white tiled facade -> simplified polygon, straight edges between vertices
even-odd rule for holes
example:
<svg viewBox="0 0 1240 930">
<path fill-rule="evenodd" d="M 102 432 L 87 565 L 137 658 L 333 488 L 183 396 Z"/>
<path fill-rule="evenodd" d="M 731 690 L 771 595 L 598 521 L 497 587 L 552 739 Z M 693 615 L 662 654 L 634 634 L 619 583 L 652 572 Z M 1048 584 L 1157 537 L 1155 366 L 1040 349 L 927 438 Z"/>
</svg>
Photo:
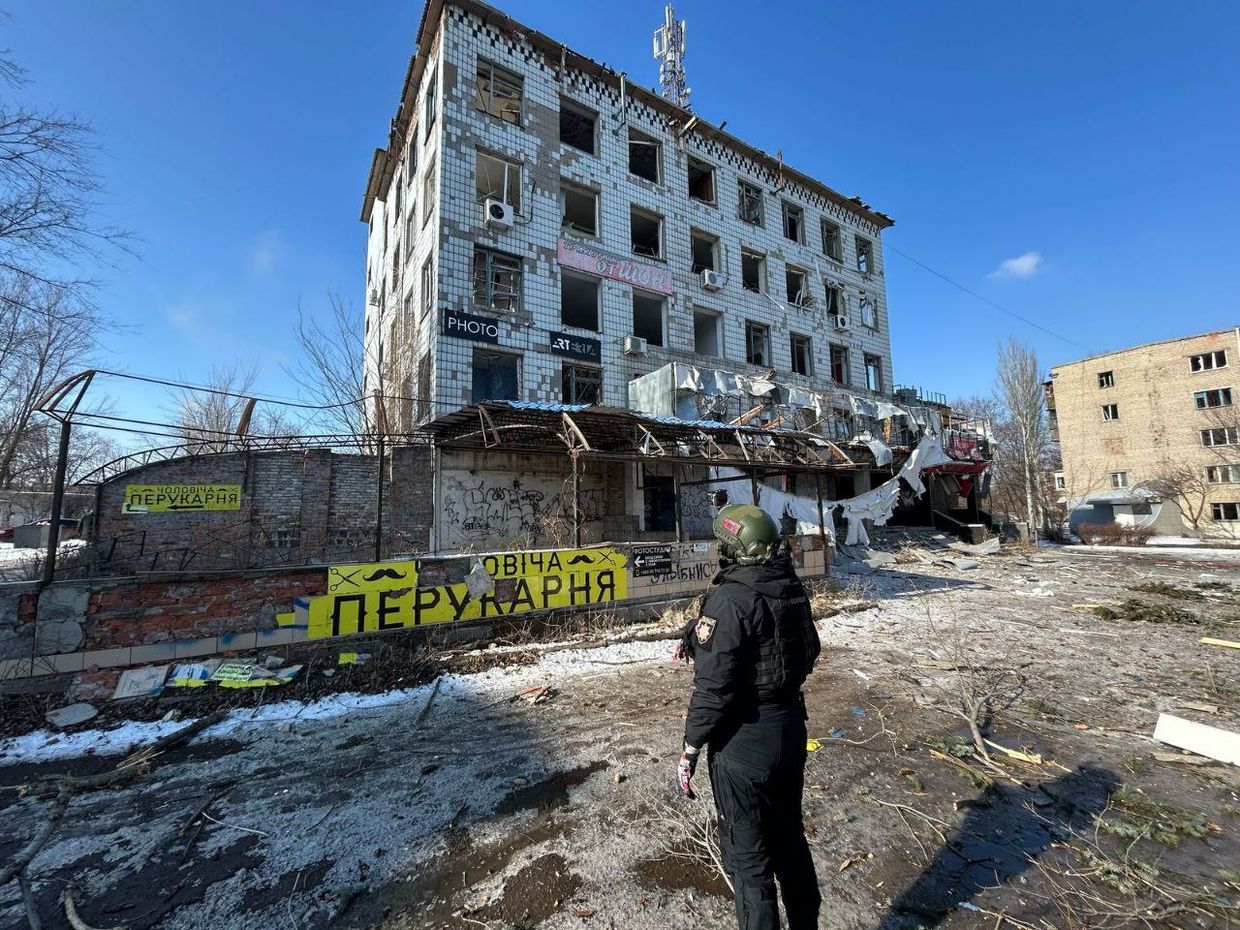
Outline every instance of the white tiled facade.
<svg viewBox="0 0 1240 930">
<path fill-rule="evenodd" d="M 423 23 L 427 55 L 412 111 L 403 114 L 404 137 L 393 139 L 385 157 L 396 165 L 388 183 L 372 184 L 364 213 L 371 222 L 367 253 L 367 388 L 390 396 L 430 399 L 431 403 L 390 402 L 391 428 L 401 429 L 475 401 L 472 372 L 475 349 L 520 355 L 518 395 L 521 400 L 562 401 L 562 365 L 584 365 L 549 352 L 553 332 L 601 340 L 602 404 L 627 406 L 627 381 L 674 360 L 756 374 L 774 368 L 783 383 L 824 391 L 841 390 L 833 381 L 829 345 L 848 350 L 848 390 L 866 395 L 865 356 L 880 359 L 882 395 L 892 392 L 890 335 L 880 235 L 887 218 L 841 197 L 789 180 L 781 185 L 775 163 L 751 157 L 710 128 L 680 132 L 691 115 L 649 100 L 650 92 L 617 85 L 568 66 L 516 32 L 484 23 L 476 6 L 431 5 L 439 20 Z M 650 345 L 645 355 L 624 354 L 624 338 L 634 332 L 631 284 L 603 278 L 598 332 L 561 322 L 562 271 L 556 259 L 557 238 L 571 235 L 597 249 L 672 272 L 675 292 L 663 304 L 662 347 Z M 474 160 L 479 149 L 520 165 L 520 207 L 511 230 L 487 229 L 476 193 Z M 475 302 L 473 264 L 477 246 L 521 259 L 520 310 L 495 312 Z M 516 126 L 476 106 L 479 63 L 497 66 L 521 79 L 520 123 Z M 561 231 L 561 185 L 564 180 L 599 192 L 599 237 Z M 568 99 L 596 113 L 596 156 L 560 142 L 560 100 Z M 718 267 L 729 279 L 719 291 L 707 292 L 691 269 L 690 229 L 719 238 Z M 662 259 L 632 255 L 629 213 L 633 205 L 663 217 Z M 443 316 L 455 311 L 498 320 L 497 346 L 443 335 Z M 648 181 L 629 172 L 630 129 L 660 142 L 661 184 Z M 695 353 L 694 309 L 720 315 L 722 359 Z M 690 155 L 715 167 L 713 205 L 689 198 L 687 174 Z M 765 295 L 742 289 L 741 249 L 765 254 Z M 760 367 L 746 362 L 746 320 L 770 327 L 769 356 Z M 743 222 L 737 213 L 740 181 L 762 188 L 763 226 Z M 785 266 L 806 271 L 813 307 L 790 306 L 786 298 Z M 842 288 L 849 327 L 839 331 L 825 310 L 827 281 Z M 790 341 L 794 333 L 811 338 L 812 374 L 794 375 Z M 782 202 L 803 209 L 804 243 L 791 242 L 783 233 Z M 839 224 L 843 248 L 841 262 L 825 255 L 821 220 Z M 857 271 L 858 236 L 873 244 L 870 273 Z M 863 325 L 862 298 L 872 302 L 875 327 Z"/>
</svg>

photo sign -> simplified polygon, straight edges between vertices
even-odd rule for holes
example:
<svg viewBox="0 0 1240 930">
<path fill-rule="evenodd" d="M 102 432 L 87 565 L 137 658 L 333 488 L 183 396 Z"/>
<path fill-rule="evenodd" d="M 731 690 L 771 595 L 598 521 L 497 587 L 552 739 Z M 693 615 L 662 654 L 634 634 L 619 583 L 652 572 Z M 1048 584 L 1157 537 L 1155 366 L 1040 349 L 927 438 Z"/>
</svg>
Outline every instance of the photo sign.
<svg viewBox="0 0 1240 930">
<path fill-rule="evenodd" d="M 499 340 L 499 326 L 497 320 L 464 313 L 446 308 L 443 319 L 443 334 L 465 339 L 496 344 Z"/>
<path fill-rule="evenodd" d="M 561 266 L 586 272 L 630 284 L 641 289 L 667 295 L 673 294 L 673 279 L 670 270 L 664 267 L 642 263 L 608 253 L 580 242 L 560 237 L 557 244 L 557 259 Z"/>
</svg>

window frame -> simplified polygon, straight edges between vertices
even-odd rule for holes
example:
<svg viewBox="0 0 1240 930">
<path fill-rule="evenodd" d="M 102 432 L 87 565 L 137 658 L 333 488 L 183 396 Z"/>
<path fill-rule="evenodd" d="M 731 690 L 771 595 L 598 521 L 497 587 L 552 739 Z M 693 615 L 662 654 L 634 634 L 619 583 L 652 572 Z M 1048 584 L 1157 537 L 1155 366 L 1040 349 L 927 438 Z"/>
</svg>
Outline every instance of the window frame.
<svg viewBox="0 0 1240 930">
<path fill-rule="evenodd" d="M 1116 422 L 1120 419 L 1118 403 L 1101 404 L 1101 416 L 1103 422 Z"/>
<path fill-rule="evenodd" d="M 813 296 L 810 289 L 810 271 L 785 262 L 785 296 L 789 304 L 802 309 L 813 307 Z M 789 293 L 792 277 L 799 277 L 801 281 L 800 300 L 795 300 Z"/>
<path fill-rule="evenodd" d="M 1240 521 L 1240 502 L 1211 502 L 1211 518 L 1213 522 L 1236 522 Z M 1232 516 L 1227 516 L 1227 508 L 1231 508 Z"/>
<path fill-rule="evenodd" d="M 648 345 L 660 348 L 666 347 L 667 341 L 668 313 L 667 309 L 668 303 L 666 296 L 642 290 L 634 287 L 631 292 L 630 304 L 631 314 L 631 333 L 646 340 Z M 637 321 L 637 304 L 639 300 L 658 304 L 659 320 L 659 335 L 657 341 L 638 332 Z"/>
<path fill-rule="evenodd" d="M 479 193 L 481 160 L 486 159 L 503 167 L 503 188 L 499 200 L 513 208 L 514 214 L 519 214 L 521 210 L 523 175 L 523 165 L 519 162 L 512 161 L 483 148 L 476 147 L 474 168 L 476 204 L 482 204 L 493 197 L 488 193 Z M 508 198 L 513 181 L 512 174 L 515 170 L 515 204 Z"/>
<path fill-rule="evenodd" d="M 559 113 L 559 141 L 562 146 L 568 146 L 578 151 L 596 158 L 599 153 L 599 138 L 600 122 L 599 113 L 591 108 L 561 94 Z M 593 120 L 591 149 L 582 148 L 564 138 L 564 111 L 574 113 L 579 117 Z"/>
<path fill-rule="evenodd" d="M 786 199 L 781 199 L 781 209 L 782 229 L 784 238 L 797 244 L 805 245 L 805 208 L 794 202 Z M 795 217 L 797 225 L 797 236 L 789 236 L 789 221 Z"/>
<path fill-rule="evenodd" d="M 561 268 L 561 280 L 560 284 L 561 298 L 561 305 L 559 315 L 561 325 L 597 333 L 602 331 L 602 279 L 583 273 L 573 273 Z M 564 282 L 569 279 L 587 282 L 593 284 L 595 292 L 594 326 L 587 326 L 569 321 L 564 318 Z"/>
<path fill-rule="evenodd" d="M 741 254 L 741 279 L 742 289 L 751 293 L 766 294 L 769 286 L 767 278 L 767 258 L 766 254 L 742 246 L 740 250 Z M 757 289 L 749 287 L 745 282 L 745 260 L 747 256 L 758 260 L 758 284 Z"/>
<path fill-rule="evenodd" d="M 438 83 L 439 79 L 438 60 L 430 66 L 432 73 L 423 97 L 423 108 L 424 120 L 423 127 L 424 137 L 423 142 L 428 144 L 431 139 L 431 131 L 437 121 L 438 111 Z"/>
<path fill-rule="evenodd" d="M 522 127 L 524 118 L 524 77 L 507 69 L 479 55 L 477 62 L 475 88 L 475 109 L 510 125 Z M 496 98 L 494 92 L 496 76 L 515 86 L 517 91 L 517 106 L 515 122 L 482 103 L 483 91 L 481 84 L 484 68 L 488 70 L 488 92 L 491 105 Z"/>
<path fill-rule="evenodd" d="M 764 192 L 761 187 L 742 178 L 738 180 L 738 207 L 737 216 L 740 221 L 759 228 L 765 228 L 765 213 Z M 756 219 L 747 219 L 744 213 L 744 208 L 747 201 L 747 195 L 752 195 L 751 201 L 756 208 Z"/>
<path fill-rule="evenodd" d="M 694 353 L 700 355 L 711 358 L 724 358 L 724 337 L 723 316 L 721 312 L 695 306 L 693 310 L 694 338 Z M 699 317 L 708 317 L 714 320 L 715 351 L 708 353 L 701 352 L 698 346 L 698 329 L 697 322 Z"/>
<path fill-rule="evenodd" d="M 1105 370 L 1097 373 L 1098 389 L 1108 389 L 1115 387 L 1114 370 Z"/>
<path fill-rule="evenodd" d="M 791 357 L 790 368 L 793 374 L 811 378 L 815 376 L 815 368 L 813 354 L 813 343 L 812 336 L 798 332 L 790 331 L 790 347 Z M 803 348 L 805 365 L 802 371 L 797 370 L 798 347 Z"/>
<path fill-rule="evenodd" d="M 745 357 L 746 363 L 762 367 L 772 367 L 771 358 L 771 330 L 769 325 L 752 320 L 745 319 Z M 758 341 L 758 337 L 761 337 L 761 345 L 765 354 L 764 360 L 755 362 L 755 347 Z"/>
<path fill-rule="evenodd" d="M 865 353 L 862 357 L 866 375 L 866 389 L 877 394 L 884 394 L 882 366 L 882 357 Z M 874 377 L 870 377 L 873 371 Z"/>
<path fill-rule="evenodd" d="M 877 306 L 872 297 L 865 292 L 861 292 L 859 298 L 858 309 L 861 325 L 866 328 L 874 332 L 878 332 L 880 328 L 879 323 Z M 869 319 L 867 322 L 867 307 L 869 311 Z"/>
<path fill-rule="evenodd" d="M 565 178 L 561 177 L 559 199 L 561 214 L 560 229 L 561 233 L 567 232 L 574 235 L 597 239 L 601 237 L 601 192 L 590 187 Z M 567 198 L 565 194 L 569 191 L 581 195 L 589 196 L 593 200 L 594 212 L 594 232 L 585 231 L 574 225 L 566 225 L 567 215 Z"/>
<path fill-rule="evenodd" d="M 1240 427 L 1232 426 L 1206 428 L 1199 431 L 1202 447 L 1211 448 L 1221 446 L 1240 445 Z M 1215 441 L 1214 433 L 1223 433 L 1223 441 L 1219 442 Z M 1210 441 L 1206 442 L 1208 436 Z"/>
<path fill-rule="evenodd" d="M 505 351 L 491 346 L 480 346 L 475 344 L 470 355 L 471 366 L 470 373 L 471 403 L 480 403 L 489 400 L 502 400 L 507 399 L 520 400 L 523 386 L 523 357 L 521 353 Z M 515 398 L 476 398 L 474 388 L 479 356 L 511 360 L 515 368 Z"/>
<path fill-rule="evenodd" d="M 561 396 L 564 404 L 591 404 L 598 405 L 602 404 L 603 386 L 603 367 L 590 365 L 572 361 L 563 361 L 561 368 Z M 593 400 L 582 399 L 577 395 L 578 379 L 584 373 L 589 373 L 590 377 L 587 381 L 592 379 L 594 383 L 595 395 Z M 572 391 L 571 397 L 569 391 L 571 385 Z"/>
<path fill-rule="evenodd" d="M 700 275 L 703 270 L 721 271 L 721 242 L 720 237 L 696 228 L 690 228 L 690 244 L 691 274 Z M 698 240 L 706 242 L 710 245 L 711 266 L 699 266 L 695 252 L 695 245 Z"/>
<path fill-rule="evenodd" d="M 842 225 L 825 216 L 820 220 L 820 231 L 823 242 L 822 252 L 828 259 L 843 264 L 844 248 L 843 243 L 844 231 Z M 828 245 L 833 240 L 838 254 L 833 254 Z M 834 230 L 833 236 L 828 235 L 828 228 Z"/>
<path fill-rule="evenodd" d="M 420 276 L 420 285 L 422 289 L 421 314 L 423 318 L 434 308 L 437 296 L 435 288 L 434 256 L 432 253 L 423 264 Z"/>
<path fill-rule="evenodd" d="M 854 234 L 855 262 L 855 269 L 863 275 L 868 276 L 874 273 L 874 248 L 873 241 L 858 234 Z M 863 268 L 863 255 L 866 260 Z"/>
<path fill-rule="evenodd" d="M 424 229 L 434 212 L 438 191 L 438 179 L 437 175 L 438 159 L 433 157 L 429 162 L 423 181 L 423 206 L 422 225 Z"/>
<path fill-rule="evenodd" d="M 686 189 L 690 200 L 712 206 L 718 205 L 717 167 L 701 158 L 689 153 L 686 163 Z M 695 167 L 709 177 L 709 182 L 711 198 L 707 199 L 695 196 L 692 192 L 693 187 L 692 176 Z"/>
<path fill-rule="evenodd" d="M 1224 463 L 1223 464 L 1211 465 L 1206 466 L 1206 483 L 1212 485 L 1232 484 L 1240 483 L 1240 464 Z M 1219 477 L 1226 474 L 1226 477 Z"/>
<path fill-rule="evenodd" d="M 848 346 L 838 343 L 830 342 L 829 347 L 829 354 L 830 376 L 832 383 L 846 386 L 850 384 L 850 354 Z M 840 379 L 836 377 L 837 360 L 840 368 Z"/>
<path fill-rule="evenodd" d="M 1113 490 L 1118 490 L 1130 487 L 1128 480 L 1128 472 L 1124 471 L 1118 471 L 1109 473 L 1110 485 Z"/>
<path fill-rule="evenodd" d="M 1193 393 L 1196 409 L 1203 410 L 1218 409 L 1233 406 L 1234 402 L 1232 387 L 1221 387 L 1199 391 Z M 1211 394 L 1218 395 L 1219 402 L 1212 404 L 1208 402 Z"/>
<path fill-rule="evenodd" d="M 630 244 L 631 254 L 650 259 L 664 260 L 666 256 L 665 236 L 666 232 L 666 218 L 662 215 L 636 204 L 630 203 Z M 633 233 L 633 221 L 635 216 L 640 216 L 648 220 L 653 219 L 657 224 L 657 253 L 653 254 L 637 251 Z"/>
<path fill-rule="evenodd" d="M 524 262 L 520 257 L 481 245 L 475 244 L 472 268 L 472 300 L 475 307 L 498 313 L 519 313 L 523 307 Z M 516 269 L 508 269 L 514 275 L 515 281 L 511 297 L 512 305 L 506 308 L 495 306 L 496 288 L 495 281 L 497 260 L 513 263 Z M 484 255 L 485 300 L 480 301 L 478 291 L 478 258 Z"/>
<path fill-rule="evenodd" d="M 627 165 L 628 173 L 632 176 L 656 185 L 662 185 L 664 176 L 663 165 L 663 142 L 648 134 L 630 126 L 628 132 L 628 145 L 629 149 Z M 654 148 L 655 152 L 654 160 L 655 178 L 650 178 L 633 170 L 633 147 L 635 143 L 641 145 L 648 145 Z"/>
<path fill-rule="evenodd" d="M 1197 373 L 1218 370 L 1229 367 L 1226 349 L 1221 349 L 1199 353 L 1189 356 L 1190 366 L 1190 373 Z M 1222 356 L 1221 362 L 1217 359 Z M 1205 361 L 1209 361 L 1208 366 Z M 1200 360 L 1200 368 L 1198 365 Z"/>
</svg>

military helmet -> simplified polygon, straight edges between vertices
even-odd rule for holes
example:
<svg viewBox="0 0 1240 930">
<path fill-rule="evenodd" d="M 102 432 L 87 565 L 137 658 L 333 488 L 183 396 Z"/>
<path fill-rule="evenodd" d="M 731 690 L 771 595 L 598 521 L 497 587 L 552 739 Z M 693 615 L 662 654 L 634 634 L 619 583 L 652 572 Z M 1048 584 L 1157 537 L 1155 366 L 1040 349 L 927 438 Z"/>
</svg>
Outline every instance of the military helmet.
<svg viewBox="0 0 1240 930">
<path fill-rule="evenodd" d="M 719 541 L 720 562 L 731 562 L 742 565 L 754 565 L 769 561 L 781 551 L 782 539 L 775 521 L 760 508 L 749 504 L 735 504 L 721 507 L 713 522 L 713 533 Z"/>
</svg>

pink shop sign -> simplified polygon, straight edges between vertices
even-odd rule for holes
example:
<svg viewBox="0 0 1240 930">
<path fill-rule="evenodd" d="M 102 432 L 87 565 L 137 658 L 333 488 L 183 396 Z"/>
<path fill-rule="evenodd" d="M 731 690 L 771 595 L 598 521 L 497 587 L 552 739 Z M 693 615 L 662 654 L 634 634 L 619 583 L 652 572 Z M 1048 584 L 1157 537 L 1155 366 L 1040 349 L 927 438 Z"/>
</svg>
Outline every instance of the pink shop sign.
<svg viewBox="0 0 1240 930">
<path fill-rule="evenodd" d="M 610 254 L 580 243 L 560 237 L 557 244 L 557 258 L 561 266 L 575 269 L 630 284 L 636 287 L 658 293 L 669 295 L 673 293 L 672 273 L 664 268 L 637 262 Z"/>
</svg>

